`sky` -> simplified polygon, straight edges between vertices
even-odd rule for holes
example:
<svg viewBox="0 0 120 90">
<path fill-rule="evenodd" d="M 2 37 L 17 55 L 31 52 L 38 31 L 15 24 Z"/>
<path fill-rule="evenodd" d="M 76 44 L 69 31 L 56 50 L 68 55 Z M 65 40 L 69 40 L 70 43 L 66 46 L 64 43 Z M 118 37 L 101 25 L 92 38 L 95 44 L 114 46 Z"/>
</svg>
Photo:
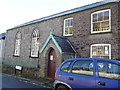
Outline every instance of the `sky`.
<svg viewBox="0 0 120 90">
<path fill-rule="evenodd" d="M 5 31 L 16 26 L 24 23 L 27 22 L 47 16 L 57 13 L 68 10 L 79 7 L 89 4 L 94 3 L 99 1 L 103 1 L 101 0 L 0 0 L 0 33 L 2 33 L 7 32 Z"/>
</svg>

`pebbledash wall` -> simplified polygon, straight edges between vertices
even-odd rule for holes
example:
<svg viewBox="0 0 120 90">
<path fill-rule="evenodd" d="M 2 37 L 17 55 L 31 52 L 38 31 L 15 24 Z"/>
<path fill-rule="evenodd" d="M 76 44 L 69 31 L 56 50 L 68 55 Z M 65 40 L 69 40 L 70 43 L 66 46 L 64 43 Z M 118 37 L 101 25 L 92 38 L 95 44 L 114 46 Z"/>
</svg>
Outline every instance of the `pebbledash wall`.
<svg viewBox="0 0 120 90">
<path fill-rule="evenodd" d="M 113 2 L 114 1 L 107 1 L 99 2 L 70 10 L 56 14 L 26 23 L 7 30 L 6 36 L 5 53 L 5 58 L 3 62 L 3 72 L 8 72 L 12 74 L 16 74 L 25 76 L 36 77 L 48 77 L 48 67 L 49 63 L 48 58 L 48 53 L 50 52 L 50 48 L 54 49 L 56 53 L 56 69 L 62 61 L 68 58 L 87 58 L 91 57 L 91 45 L 100 44 L 110 44 L 109 52 L 110 54 L 110 59 L 120 60 L 120 2 L 117 0 Z M 111 21 L 110 19 L 111 25 L 111 29 L 109 32 L 91 33 L 91 14 L 98 11 L 106 10 L 109 9 L 111 14 L 110 13 Z M 57 45 L 54 40 L 54 37 L 50 39 L 50 35 L 55 35 L 63 37 L 70 41 L 71 45 L 73 48 L 75 52 L 74 54 L 70 53 L 63 53 L 65 52 L 60 53 L 60 51 Z M 37 29 L 40 33 L 39 46 L 39 56 L 40 57 L 36 58 L 30 56 L 31 48 L 31 39 L 33 31 Z M 72 17 L 73 19 L 73 35 L 71 36 L 65 36 L 63 35 L 64 31 L 64 20 Z M 15 37 L 17 32 L 20 32 L 22 36 L 20 48 L 20 55 L 18 56 L 14 56 L 15 44 Z M 20 70 L 16 70 L 15 67 L 17 66 L 21 66 L 23 68 Z M 40 50 L 43 49 L 41 53 Z M 46 47 L 45 45 L 46 42 Z"/>
</svg>

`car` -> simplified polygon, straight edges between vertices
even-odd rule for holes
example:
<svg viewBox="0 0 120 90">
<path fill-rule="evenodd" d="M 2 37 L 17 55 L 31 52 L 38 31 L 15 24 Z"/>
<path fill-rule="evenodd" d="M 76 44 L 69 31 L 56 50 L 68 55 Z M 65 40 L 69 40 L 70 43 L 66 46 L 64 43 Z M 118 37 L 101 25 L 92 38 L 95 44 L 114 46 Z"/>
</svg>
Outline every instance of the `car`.
<svg viewBox="0 0 120 90">
<path fill-rule="evenodd" d="M 54 90 L 68 90 L 81 89 L 79 90 L 86 88 L 84 89 L 95 88 L 99 88 L 97 89 L 106 88 L 118 89 L 120 90 L 120 62 L 116 60 L 107 59 L 99 58 L 71 58 L 73 59 L 68 59 L 63 61 L 59 66 L 56 71 L 55 76 L 54 86 Z"/>
</svg>

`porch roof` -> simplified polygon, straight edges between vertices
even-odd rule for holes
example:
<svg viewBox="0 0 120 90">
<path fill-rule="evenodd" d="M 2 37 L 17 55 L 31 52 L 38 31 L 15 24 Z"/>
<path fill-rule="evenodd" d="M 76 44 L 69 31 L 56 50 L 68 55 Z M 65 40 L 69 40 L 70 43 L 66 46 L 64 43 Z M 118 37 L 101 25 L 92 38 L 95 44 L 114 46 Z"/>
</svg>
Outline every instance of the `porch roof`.
<svg viewBox="0 0 120 90">
<path fill-rule="evenodd" d="M 76 52 L 73 46 L 69 40 L 67 38 L 60 36 L 50 33 L 50 35 L 43 46 L 40 50 L 40 53 L 42 53 L 48 44 L 50 40 L 53 40 L 54 43 L 58 49 L 61 54 L 65 53 L 68 54 L 76 54 Z"/>
</svg>

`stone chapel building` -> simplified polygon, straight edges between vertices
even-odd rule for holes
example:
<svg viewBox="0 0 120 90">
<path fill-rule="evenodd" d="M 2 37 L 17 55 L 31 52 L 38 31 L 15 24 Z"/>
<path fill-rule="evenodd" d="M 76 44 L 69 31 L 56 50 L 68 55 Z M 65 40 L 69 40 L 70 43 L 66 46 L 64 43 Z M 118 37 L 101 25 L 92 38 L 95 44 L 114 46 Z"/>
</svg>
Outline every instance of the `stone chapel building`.
<svg viewBox="0 0 120 90">
<path fill-rule="evenodd" d="M 34 77 L 39 77 L 54 78 L 54 74 L 56 69 L 63 60 L 70 58 L 106 58 L 111 59 L 120 60 L 120 4 L 119 0 L 106 0 L 108 1 L 104 1 L 98 2 L 81 7 L 76 8 L 62 12 L 58 13 L 45 17 L 25 23 L 12 28 L 8 30 L 7 31 L 6 35 L 5 52 L 5 58 L 3 62 L 3 72 L 7 72 L 20 75 Z"/>
</svg>

